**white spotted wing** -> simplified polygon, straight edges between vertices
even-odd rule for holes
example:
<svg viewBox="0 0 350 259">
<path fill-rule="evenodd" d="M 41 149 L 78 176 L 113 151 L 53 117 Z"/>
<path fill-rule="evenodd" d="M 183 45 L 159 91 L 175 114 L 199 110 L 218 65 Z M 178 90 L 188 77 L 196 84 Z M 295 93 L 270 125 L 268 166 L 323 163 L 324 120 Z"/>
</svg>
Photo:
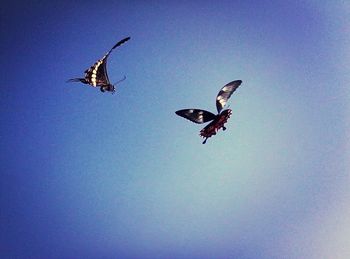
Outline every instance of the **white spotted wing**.
<svg viewBox="0 0 350 259">
<path fill-rule="evenodd" d="M 241 85 L 242 81 L 240 80 L 235 80 L 225 85 L 219 92 L 216 99 L 216 106 L 219 114 L 226 104 L 228 100 L 234 91 Z"/>
<path fill-rule="evenodd" d="M 182 109 L 184 110 L 179 110 L 175 112 L 177 115 L 187 119 L 195 123 L 201 124 L 212 120 L 215 119 L 216 115 L 208 111 L 197 109 Z"/>
</svg>

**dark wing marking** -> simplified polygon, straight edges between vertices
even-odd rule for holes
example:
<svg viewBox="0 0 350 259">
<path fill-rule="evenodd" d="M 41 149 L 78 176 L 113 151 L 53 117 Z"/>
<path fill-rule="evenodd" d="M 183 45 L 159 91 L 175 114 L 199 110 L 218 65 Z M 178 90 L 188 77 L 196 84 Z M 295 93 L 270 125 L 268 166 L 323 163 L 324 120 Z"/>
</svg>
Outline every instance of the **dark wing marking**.
<svg viewBox="0 0 350 259">
<path fill-rule="evenodd" d="M 222 109 L 223 109 L 227 102 L 227 101 L 235 90 L 241 85 L 242 81 L 240 80 L 235 80 L 237 81 L 233 81 L 225 85 L 219 92 L 216 99 L 216 105 L 218 113 L 220 113 Z"/>
<path fill-rule="evenodd" d="M 107 58 L 109 55 L 114 49 L 128 41 L 130 38 L 131 37 L 126 37 L 128 38 L 125 38 L 116 43 L 104 56 L 104 57 L 99 60 L 103 60 L 102 61 L 106 59 L 107 59 Z"/>
<path fill-rule="evenodd" d="M 116 43 L 112 48 L 107 54 L 107 55 L 114 49 L 123 44 L 129 40 L 130 40 L 130 37 L 127 37 L 123 39 Z"/>
<path fill-rule="evenodd" d="M 96 87 L 98 87 L 111 84 L 108 77 L 106 65 L 107 65 L 107 59 L 110 53 L 116 48 L 126 42 L 131 38 L 127 37 L 117 43 L 100 59 L 94 63 L 95 64 L 85 71 L 85 79 L 88 83 L 90 85 Z"/>
<path fill-rule="evenodd" d="M 182 109 L 184 110 L 179 110 L 175 112 L 177 115 L 187 119 L 195 123 L 201 124 L 212 120 L 216 118 L 216 115 L 210 112 L 204 110 L 196 109 Z"/>
</svg>

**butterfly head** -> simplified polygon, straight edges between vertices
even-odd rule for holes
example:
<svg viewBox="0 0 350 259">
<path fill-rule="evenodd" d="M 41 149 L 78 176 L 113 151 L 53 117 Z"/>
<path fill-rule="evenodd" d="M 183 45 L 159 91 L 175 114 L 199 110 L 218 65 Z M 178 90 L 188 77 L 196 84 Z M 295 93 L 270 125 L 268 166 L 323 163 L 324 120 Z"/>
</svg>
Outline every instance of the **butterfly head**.
<svg viewBox="0 0 350 259">
<path fill-rule="evenodd" d="M 102 86 L 101 86 L 100 90 L 102 91 L 100 92 L 107 92 L 105 91 L 110 92 L 113 94 L 115 91 L 115 86 L 111 84 L 107 84 Z"/>
</svg>

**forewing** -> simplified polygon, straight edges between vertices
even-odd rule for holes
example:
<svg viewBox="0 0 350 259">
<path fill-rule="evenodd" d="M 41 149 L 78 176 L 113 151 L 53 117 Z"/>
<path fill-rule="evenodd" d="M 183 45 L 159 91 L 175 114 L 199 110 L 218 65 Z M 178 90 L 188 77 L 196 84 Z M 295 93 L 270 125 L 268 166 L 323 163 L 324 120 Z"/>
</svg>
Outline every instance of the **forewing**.
<svg viewBox="0 0 350 259">
<path fill-rule="evenodd" d="M 109 55 L 114 49 L 128 41 L 130 38 L 131 37 L 126 37 L 128 38 L 125 38 L 116 43 L 105 55 L 101 60 L 104 59 L 106 59 Z"/>
<path fill-rule="evenodd" d="M 126 42 L 131 38 L 129 37 L 127 37 L 123 39 L 116 43 L 112 48 L 109 53 L 114 49 L 119 46 L 125 43 Z"/>
<path fill-rule="evenodd" d="M 241 85 L 242 81 L 240 80 L 235 80 L 225 85 L 219 92 L 216 99 L 216 106 L 219 114 L 226 104 L 228 100 L 234 91 Z"/>
<path fill-rule="evenodd" d="M 182 109 L 184 110 L 179 110 L 175 112 L 177 115 L 187 119 L 195 123 L 201 124 L 212 120 L 217 116 L 212 113 L 204 110 L 196 109 Z"/>
</svg>

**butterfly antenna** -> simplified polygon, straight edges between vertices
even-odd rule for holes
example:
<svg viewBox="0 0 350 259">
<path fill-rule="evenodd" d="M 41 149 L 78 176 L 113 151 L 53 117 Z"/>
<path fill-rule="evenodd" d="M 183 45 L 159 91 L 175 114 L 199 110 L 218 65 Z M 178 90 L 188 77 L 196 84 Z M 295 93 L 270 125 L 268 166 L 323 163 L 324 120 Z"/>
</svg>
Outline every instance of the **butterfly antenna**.
<svg viewBox="0 0 350 259">
<path fill-rule="evenodd" d="M 126 78 L 125 74 L 124 77 L 115 83 L 113 84 L 116 85 L 125 80 Z"/>
</svg>

